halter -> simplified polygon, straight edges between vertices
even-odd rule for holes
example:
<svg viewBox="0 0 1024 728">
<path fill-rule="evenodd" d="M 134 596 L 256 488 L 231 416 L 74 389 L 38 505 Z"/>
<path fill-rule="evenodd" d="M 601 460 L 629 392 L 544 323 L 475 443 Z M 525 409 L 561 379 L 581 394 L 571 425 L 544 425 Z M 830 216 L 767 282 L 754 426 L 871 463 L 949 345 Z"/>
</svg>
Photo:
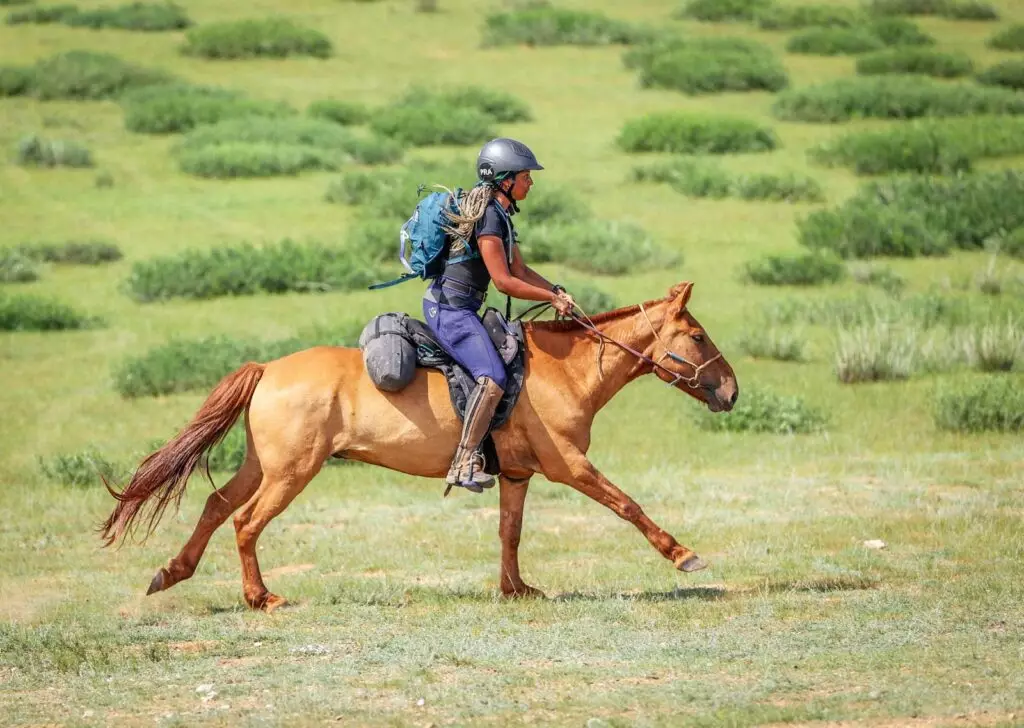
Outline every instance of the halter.
<svg viewBox="0 0 1024 728">
<path fill-rule="evenodd" d="M 571 318 L 577 322 L 580 326 L 597 335 L 602 341 L 606 341 L 633 355 L 640 360 L 651 365 L 653 369 L 660 369 L 673 378 L 669 385 L 674 387 L 681 381 L 692 389 L 699 387 L 699 378 L 704 368 L 715 362 L 722 357 L 721 353 L 701 365 L 697 365 L 687 359 L 683 356 L 670 351 L 662 340 L 641 303 L 639 307 L 655 338 L 665 351 L 657 361 L 637 350 L 609 336 L 601 331 L 591 323 L 586 313 L 579 309 L 583 314 L 582 318 L 575 313 L 571 313 Z M 687 377 L 666 367 L 660 363 L 666 357 L 679 363 L 688 365 L 694 369 L 694 373 Z M 538 308 L 542 310 L 551 304 L 543 303 L 530 307 L 516 318 L 523 319 Z"/>
</svg>

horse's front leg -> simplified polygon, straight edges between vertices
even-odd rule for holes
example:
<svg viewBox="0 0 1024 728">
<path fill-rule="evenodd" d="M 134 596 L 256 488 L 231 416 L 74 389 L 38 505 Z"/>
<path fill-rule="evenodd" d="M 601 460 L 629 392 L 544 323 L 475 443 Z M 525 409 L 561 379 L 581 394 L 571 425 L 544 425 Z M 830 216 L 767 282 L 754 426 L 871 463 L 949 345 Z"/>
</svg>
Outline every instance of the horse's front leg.
<svg viewBox="0 0 1024 728">
<path fill-rule="evenodd" d="M 509 598 L 544 597 L 542 592 L 524 583 L 520 576 L 518 554 L 522 525 L 524 505 L 530 479 L 512 479 L 502 475 L 499 479 L 500 485 L 500 512 L 499 533 L 502 545 L 500 587 L 503 595 Z"/>
<path fill-rule="evenodd" d="M 551 478 L 568 485 L 609 508 L 622 518 L 630 522 L 640 530 L 655 549 L 682 571 L 691 572 L 705 568 L 708 564 L 689 548 L 679 543 L 650 519 L 636 502 L 603 475 L 582 453 L 567 449 L 562 451 L 564 460 L 554 471 Z"/>
</svg>

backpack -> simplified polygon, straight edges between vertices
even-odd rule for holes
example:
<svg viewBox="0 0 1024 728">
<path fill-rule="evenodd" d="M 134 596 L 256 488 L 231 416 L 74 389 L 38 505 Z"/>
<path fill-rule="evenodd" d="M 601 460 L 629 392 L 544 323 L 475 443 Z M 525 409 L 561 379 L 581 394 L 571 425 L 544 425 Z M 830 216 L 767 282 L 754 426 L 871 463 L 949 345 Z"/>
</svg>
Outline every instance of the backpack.
<svg viewBox="0 0 1024 728">
<path fill-rule="evenodd" d="M 459 262 L 479 256 L 479 252 L 473 251 L 449 260 L 448 256 L 451 243 L 451 235 L 444 229 L 450 225 L 448 214 L 458 214 L 459 210 L 456 200 L 462 196 L 462 188 L 457 188 L 455 192 L 441 191 L 429 194 L 418 203 L 411 217 L 402 225 L 399 237 L 399 259 L 407 272 L 394 280 L 369 286 L 371 290 L 384 288 L 417 278 L 425 280 L 440 276 L 448 262 Z"/>
</svg>

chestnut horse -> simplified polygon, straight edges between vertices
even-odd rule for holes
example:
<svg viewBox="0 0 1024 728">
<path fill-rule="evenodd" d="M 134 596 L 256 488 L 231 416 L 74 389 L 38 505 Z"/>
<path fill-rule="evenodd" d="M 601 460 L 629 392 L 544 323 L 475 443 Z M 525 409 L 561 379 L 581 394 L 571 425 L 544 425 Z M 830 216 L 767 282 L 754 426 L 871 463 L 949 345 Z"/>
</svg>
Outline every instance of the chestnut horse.
<svg viewBox="0 0 1024 728">
<path fill-rule="evenodd" d="M 444 478 L 462 428 L 451 406 L 446 380 L 438 371 L 419 369 L 411 385 L 396 394 L 378 391 L 367 375 L 358 349 L 323 346 L 305 350 L 265 364 L 249 363 L 222 379 L 191 421 L 176 437 L 143 460 L 122 493 L 111 492 L 119 502 L 101 528 L 107 546 L 135 531 L 144 512 L 148 536 L 168 504 L 180 502 L 187 480 L 208 452 L 246 410 L 247 456 L 242 466 L 226 485 L 212 493 L 188 543 L 154 576 L 147 594 L 163 590 L 192 576 L 213 532 L 238 508 L 234 521 L 245 600 L 252 608 L 271 610 L 286 602 L 265 587 L 256 555 L 256 542 L 264 528 L 303 490 L 331 454 L 415 475 Z M 693 284 L 685 283 L 673 287 L 665 298 L 596 315 L 593 319 L 526 323 L 527 367 L 522 395 L 509 421 L 492 433 L 501 465 L 500 486 L 501 592 L 508 597 L 543 595 L 520 579 L 518 555 L 524 503 L 530 478 L 536 473 L 579 490 L 636 526 L 657 551 L 686 573 L 706 567 L 706 562 L 655 524 L 632 499 L 601 474 L 587 458 L 594 416 L 627 383 L 650 372 L 718 412 L 731 409 L 739 393 L 733 371 L 687 308 Z"/>
</svg>

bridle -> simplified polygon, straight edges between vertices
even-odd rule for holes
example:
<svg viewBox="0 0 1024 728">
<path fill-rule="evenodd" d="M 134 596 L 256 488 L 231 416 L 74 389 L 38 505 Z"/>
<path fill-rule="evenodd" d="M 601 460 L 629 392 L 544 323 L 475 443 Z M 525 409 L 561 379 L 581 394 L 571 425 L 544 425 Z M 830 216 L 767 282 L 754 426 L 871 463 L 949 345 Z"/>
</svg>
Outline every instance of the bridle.
<svg viewBox="0 0 1024 728">
<path fill-rule="evenodd" d="M 672 381 L 662 380 L 674 388 L 681 382 L 694 389 L 701 385 L 699 381 L 702 370 L 723 357 L 721 353 L 700 365 L 695 364 L 685 357 L 670 350 L 661 338 L 648 315 L 642 303 L 638 307 L 648 324 L 655 339 L 664 348 L 664 353 L 656 360 L 622 342 L 618 341 L 604 333 L 593 324 L 585 312 L 577 306 L 583 316 L 573 313 L 569 316 L 582 327 L 598 336 L 602 342 L 606 341 L 629 353 L 638 359 L 650 365 L 656 370 L 660 370 L 672 377 Z M 693 368 L 693 374 L 687 377 L 664 366 L 661 362 L 666 357 L 678 363 L 687 365 Z M 550 305 L 545 303 L 538 306 L 532 307 L 518 317 L 523 317 L 537 308 L 542 308 Z"/>
</svg>

